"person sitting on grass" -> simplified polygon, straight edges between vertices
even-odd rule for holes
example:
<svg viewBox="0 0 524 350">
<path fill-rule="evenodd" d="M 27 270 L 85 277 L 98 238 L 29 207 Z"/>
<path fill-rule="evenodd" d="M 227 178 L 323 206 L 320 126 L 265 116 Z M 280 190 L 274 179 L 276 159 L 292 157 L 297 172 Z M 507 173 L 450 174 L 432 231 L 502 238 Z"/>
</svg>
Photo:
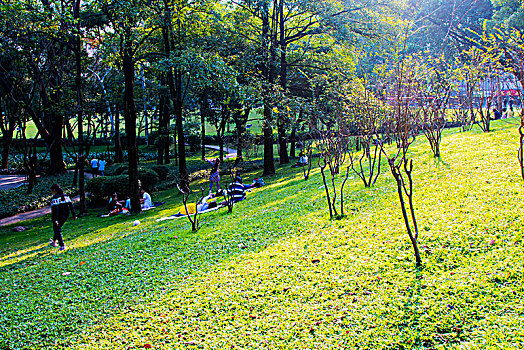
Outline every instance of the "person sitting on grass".
<svg viewBox="0 0 524 350">
<path fill-rule="evenodd" d="M 115 209 L 118 203 L 118 196 L 116 192 L 112 194 L 108 202 L 107 208 L 108 210 L 108 212 L 110 212 Z"/>
<path fill-rule="evenodd" d="M 116 192 L 110 197 L 107 208 L 108 210 L 108 214 L 102 214 L 98 216 L 101 217 L 115 216 L 119 214 L 125 214 L 129 213 L 130 209 L 130 201 L 129 196 L 126 196 L 126 200 L 118 200 L 118 196 Z"/>
<path fill-rule="evenodd" d="M 308 159 L 307 155 L 306 155 L 302 152 L 300 152 L 300 156 L 298 162 L 294 165 L 291 167 L 303 167 L 308 165 Z"/>
<path fill-rule="evenodd" d="M 494 108 L 493 113 L 495 121 L 496 120 L 498 120 L 502 118 L 502 116 L 500 112 L 499 112 L 497 108 Z"/>
<path fill-rule="evenodd" d="M 151 197 L 142 187 L 140 190 L 140 193 L 142 197 L 140 200 L 142 210 L 147 210 L 153 207 L 154 207 Z"/>
</svg>

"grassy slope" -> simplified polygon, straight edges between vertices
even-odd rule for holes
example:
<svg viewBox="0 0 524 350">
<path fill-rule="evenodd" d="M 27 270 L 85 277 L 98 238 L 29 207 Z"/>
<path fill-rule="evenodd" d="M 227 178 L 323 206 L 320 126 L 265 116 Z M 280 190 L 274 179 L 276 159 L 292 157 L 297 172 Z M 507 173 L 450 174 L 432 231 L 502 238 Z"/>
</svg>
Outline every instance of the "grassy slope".
<svg viewBox="0 0 524 350">
<path fill-rule="evenodd" d="M 367 348 L 520 348 L 524 345 L 522 287 L 523 264 L 521 202 L 522 185 L 516 160 L 516 130 L 501 123 L 488 135 L 475 132 L 446 135 L 442 145 L 442 160 L 435 160 L 428 155 L 428 146 L 422 139 L 412 148 L 415 159 L 415 197 L 425 269 L 415 271 L 410 245 L 405 233 L 391 176 L 381 176 L 374 189 L 366 189 L 354 178 L 346 193 L 348 218 L 338 221 L 328 221 L 318 172 L 307 183 L 289 169 L 281 169 L 268 186 L 251 193 L 249 199 L 236 206 L 234 215 L 216 212 L 205 217 L 206 225 L 197 233 L 191 233 L 186 221 L 155 223 L 153 219 L 170 212 L 179 200 L 167 192 L 162 196 L 169 201 L 162 211 L 140 214 L 141 225 L 134 228 L 123 218 L 106 219 L 85 218 L 64 228 L 71 250 L 61 254 L 52 252 L 35 242 L 27 241 L 18 253 L 0 251 L 0 344 L 12 348 L 52 347 L 56 344 L 79 348 L 140 348 L 149 343 L 155 348 L 199 347 L 277 348 L 350 347 Z M 0 245 L 15 241 L 3 231 L 0 237 Z"/>
</svg>

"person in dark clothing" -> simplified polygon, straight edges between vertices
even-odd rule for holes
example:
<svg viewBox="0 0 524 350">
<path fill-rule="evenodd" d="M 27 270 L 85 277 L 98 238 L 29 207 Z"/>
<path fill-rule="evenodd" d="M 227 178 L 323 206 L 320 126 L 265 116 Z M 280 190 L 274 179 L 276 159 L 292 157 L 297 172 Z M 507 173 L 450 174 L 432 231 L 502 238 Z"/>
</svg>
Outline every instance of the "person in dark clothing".
<svg viewBox="0 0 524 350">
<path fill-rule="evenodd" d="M 61 229 L 64 224 L 69 216 L 70 211 L 75 221 L 77 218 L 74 208 L 70 199 L 64 192 L 58 184 L 54 184 L 50 187 L 53 194 L 51 201 L 51 207 L 53 227 L 54 235 L 52 240 L 48 243 L 52 246 L 57 247 L 57 241 L 61 251 L 66 249 L 65 244 L 64 245 Z"/>
<path fill-rule="evenodd" d="M 109 213 L 110 212 L 115 209 L 118 205 L 118 196 L 116 192 L 110 197 L 107 207 Z"/>
<path fill-rule="evenodd" d="M 494 119 L 497 120 L 501 119 L 502 117 L 501 113 L 500 113 L 495 107 L 493 111 L 494 117 Z"/>
</svg>

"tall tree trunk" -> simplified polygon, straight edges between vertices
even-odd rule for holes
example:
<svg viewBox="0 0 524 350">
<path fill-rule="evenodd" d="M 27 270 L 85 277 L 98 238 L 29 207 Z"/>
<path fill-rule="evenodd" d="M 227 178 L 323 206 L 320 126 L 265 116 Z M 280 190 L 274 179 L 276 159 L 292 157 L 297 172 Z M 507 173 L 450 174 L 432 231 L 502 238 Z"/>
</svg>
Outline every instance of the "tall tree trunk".
<svg viewBox="0 0 524 350">
<path fill-rule="evenodd" d="M 296 127 L 297 126 L 293 125 L 292 130 L 290 136 L 290 157 L 296 157 L 295 148 L 296 150 Z"/>
<path fill-rule="evenodd" d="M 201 129 L 201 157 L 203 161 L 205 158 L 205 143 L 206 131 L 205 124 L 206 116 L 208 115 L 209 111 L 209 105 L 208 96 L 206 91 L 204 91 L 202 98 L 201 96 L 200 105 Z"/>
<path fill-rule="evenodd" d="M 264 1 L 264 7 L 262 10 L 262 49 L 264 57 L 263 72 L 264 75 L 267 79 L 267 88 L 265 89 L 264 110 L 263 132 L 264 134 L 264 175 L 274 174 L 275 170 L 273 148 L 272 112 L 272 107 L 270 103 L 271 86 L 274 81 L 274 67 L 275 51 L 270 33 L 269 7 L 268 3 Z"/>
<path fill-rule="evenodd" d="M 7 169 L 9 165 L 9 155 L 14 133 L 14 129 L 8 128 L 10 129 L 6 129 L 6 132 L 2 134 L 2 164 L 1 168 L 3 169 Z"/>
<path fill-rule="evenodd" d="M 57 174 L 65 174 L 66 170 L 62 150 L 62 131 L 63 117 L 58 115 L 54 119 L 53 132 L 45 140 L 49 148 L 50 163 L 50 167 L 48 170 L 48 174 L 52 175 Z"/>
<path fill-rule="evenodd" d="M 170 143 L 169 122 L 169 115 L 167 110 L 164 116 L 165 120 L 165 124 L 164 153 L 164 164 L 169 164 L 170 162 Z"/>
<path fill-rule="evenodd" d="M 81 78 L 81 63 L 82 65 L 81 56 L 81 37 L 80 16 L 81 0 L 76 0 L 74 6 L 74 17 L 77 21 L 76 26 L 76 41 L 75 54 L 76 72 L 75 79 L 77 111 L 78 137 L 79 148 L 78 149 L 77 165 L 79 178 L 80 213 L 87 211 L 86 210 L 85 178 L 84 173 L 84 150 L 83 127 L 82 93 L 81 87 L 82 83 Z"/>
<path fill-rule="evenodd" d="M 141 212 L 141 207 L 139 197 L 138 168 L 138 154 L 136 129 L 137 115 L 134 95 L 135 73 L 133 55 L 133 44 L 130 39 L 131 33 L 127 33 L 127 39 L 124 44 L 123 55 L 123 61 L 124 83 L 125 88 L 124 97 L 124 114 L 128 153 L 129 175 L 129 190 L 131 201 L 131 212 Z"/>
<path fill-rule="evenodd" d="M 182 95 L 182 74 L 179 70 L 175 70 L 175 82 L 176 86 L 175 91 L 175 111 L 177 132 L 178 146 L 178 153 L 179 157 L 178 161 L 179 165 L 179 173 L 182 189 L 185 190 L 189 188 L 189 182 L 186 162 L 185 143 L 185 139 L 183 127 L 183 115 L 182 110 L 183 106 Z"/>
<path fill-rule="evenodd" d="M 236 123 L 237 135 L 237 159 L 242 160 L 243 158 L 243 136 L 245 132 L 248 118 L 251 111 L 251 107 L 248 107 L 244 109 L 244 110 L 243 116 L 241 116 L 242 112 L 239 112 L 239 116 L 235 119 Z"/>
<path fill-rule="evenodd" d="M 1 169 L 7 169 L 9 165 L 9 161 L 10 149 L 12 144 L 14 133 L 15 128 L 17 123 L 13 116 L 9 115 L 7 111 L 4 112 L 2 107 L 1 98 L 0 101 L 0 127 L 2 134 L 2 154 Z M 4 126 L 4 122 L 3 118 L 8 118 L 7 125 Z"/>
<path fill-rule="evenodd" d="M 205 146 L 206 132 L 205 119 L 205 115 L 202 111 L 200 112 L 201 118 L 201 159 L 204 160 L 205 158 Z"/>
<path fill-rule="evenodd" d="M 287 88 L 287 70 L 286 53 L 287 47 L 285 37 L 284 7 L 284 0 L 279 0 L 278 12 L 279 30 L 280 38 L 279 36 L 280 60 L 280 84 L 283 92 L 285 93 Z M 278 134 L 280 163 L 281 165 L 289 163 L 289 159 L 287 149 L 287 139 L 285 125 L 284 126 L 285 120 L 280 117 L 278 125 Z"/>
<path fill-rule="evenodd" d="M 273 149 L 273 130 L 271 124 L 271 109 L 266 103 L 264 106 L 264 122 L 263 126 L 264 140 L 264 175 L 270 175 L 275 173 L 275 169 Z"/>
<path fill-rule="evenodd" d="M 7 169 L 9 165 L 9 161 L 10 149 L 13 141 L 14 133 L 17 123 L 17 119 L 7 110 L 8 108 L 7 101 L 5 101 L 5 112 L 2 104 L 2 100 L 0 97 L 0 129 L 2 133 L 2 154 L 1 169 Z M 7 117 L 7 120 L 3 119 Z"/>
<path fill-rule="evenodd" d="M 173 3 L 168 0 L 164 0 L 164 23 L 162 29 L 162 35 L 164 47 L 164 53 L 169 57 L 171 50 L 172 37 L 170 39 L 170 33 L 172 33 L 173 26 L 172 15 L 172 9 Z M 165 101 L 164 125 L 166 125 L 166 137 L 164 145 L 164 164 L 170 164 L 170 145 L 171 141 L 170 130 L 170 126 L 171 118 L 168 100 L 167 97 Z M 174 95 L 175 97 L 172 69 L 168 69 L 168 70 L 166 83 L 170 92 L 171 99 L 174 103 Z M 177 154 L 176 145 L 175 146 L 175 164 L 176 162 Z M 176 134 L 174 138 L 176 139 Z"/>
<path fill-rule="evenodd" d="M 158 127 L 157 150 L 157 164 L 160 165 L 164 164 L 165 136 L 164 123 L 165 103 L 165 99 L 163 95 L 161 95 L 159 101 L 159 107 L 158 105 L 159 115 L 158 119 L 159 123 Z"/>
<path fill-rule="evenodd" d="M 280 163 L 281 165 L 289 163 L 289 159 L 287 151 L 287 140 L 286 135 L 285 128 L 282 124 L 283 122 L 281 118 L 278 128 L 279 153 L 280 159 Z"/>
<path fill-rule="evenodd" d="M 117 103 L 115 110 L 115 115 L 114 119 L 115 123 L 114 137 L 115 149 L 114 163 L 122 163 L 123 161 L 123 153 L 120 135 L 120 109 L 118 104 Z"/>
<path fill-rule="evenodd" d="M 175 149 L 175 157 L 178 156 L 178 163 L 181 186 L 183 190 L 189 190 L 189 183 L 186 160 L 185 145 L 185 140 L 183 126 L 183 117 L 182 72 L 178 69 L 169 68 L 167 72 L 167 79 L 170 93 L 174 108 L 177 145 L 178 153 Z M 165 54 L 169 57 L 171 55 L 171 51 L 175 48 L 175 39 L 173 35 L 172 12 L 172 3 L 168 1 L 164 1 L 165 15 L 165 25 L 163 31 L 163 37 Z"/>
</svg>

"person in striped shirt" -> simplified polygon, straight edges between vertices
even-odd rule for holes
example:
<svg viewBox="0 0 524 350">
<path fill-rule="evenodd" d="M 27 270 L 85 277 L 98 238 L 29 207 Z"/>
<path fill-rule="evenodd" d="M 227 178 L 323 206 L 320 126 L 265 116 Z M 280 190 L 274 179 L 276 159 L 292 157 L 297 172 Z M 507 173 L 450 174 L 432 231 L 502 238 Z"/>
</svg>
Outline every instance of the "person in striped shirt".
<svg viewBox="0 0 524 350">
<path fill-rule="evenodd" d="M 241 201 L 245 198 L 246 194 L 246 190 L 250 187 L 243 184 L 242 179 L 238 174 L 235 178 L 235 182 L 229 185 L 229 194 L 232 198 L 233 202 L 237 202 Z"/>
</svg>

